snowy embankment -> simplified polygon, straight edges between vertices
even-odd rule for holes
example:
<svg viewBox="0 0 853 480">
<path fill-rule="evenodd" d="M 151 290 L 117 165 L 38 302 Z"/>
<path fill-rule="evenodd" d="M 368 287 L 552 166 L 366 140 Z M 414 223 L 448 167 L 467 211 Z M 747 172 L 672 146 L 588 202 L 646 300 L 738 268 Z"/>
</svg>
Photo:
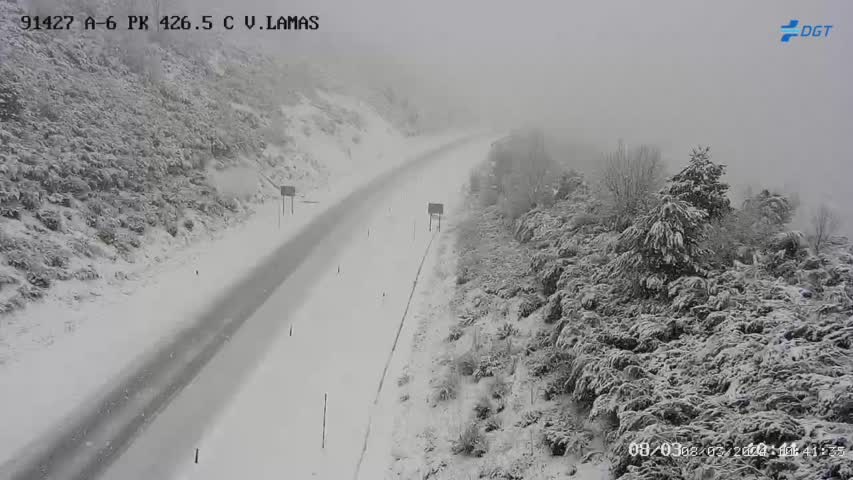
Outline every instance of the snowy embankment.
<svg viewBox="0 0 853 480">
<path fill-rule="evenodd" d="M 136 263 L 103 262 L 96 267 L 103 272 L 122 271 L 120 275 L 101 275 L 110 280 L 82 282 L 72 281 L 59 284 L 49 298 L 6 317 L 0 333 L 0 382 L 3 386 L 0 440 L 0 462 L 8 459 L 20 448 L 50 427 L 112 378 L 131 366 L 143 351 L 187 325 L 211 300 L 240 280 L 242 276 L 313 217 L 368 180 L 413 156 L 463 135 L 455 134 L 427 137 L 404 138 L 368 106 L 351 98 L 320 94 L 323 101 L 361 117 L 360 129 L 348 124 L 324 131 L 323 125 L 335 121 L 307 100 L 285 112 L 292 119 L 288 133 L 294 146 L 286 155 L 300 155 L 324 174 L 312 176 L 324 181 L 298 181 L 293 214 L 289 204 L 279 223 L 280 199 L 260 204 L 246 221 L 221 231 L 184 239 L 180 246 L 171 238 L 145 246 Z M 224 178 L 222 188 L 245 188 L 244 179 Z M 264 155 L 282 154 L 274 151 Z"/>
<path fill-rule="evenodd" d="M 461 186 L 465 183 L 470 167 L 483 159 L 491 140 L 482 140 L 447 152 L 426 167 L 401 179 L 391 190 L 371 200 L 349 224 L 318 246 L 300 270 L 311 270 L 309 275 L 297 272 L 278 287 L 187 389 L 171 403 L 106 473 L 106 478 L 172 478 L 176 466 L 182 478 L 229 479 L 245 476 L 253 478 L 313 478 L 346 479 L 354 475 L 364 443 L 371 417 L 387 409 L 373 403 L 418 271 L 433 234 L 438 235 L 436 222 L 431 235 L 427 227 L 426 203 L 437 200 L 446 204 L 445 214 L 452 217 Z M 268 330 L 263 325 L 279 325 L 279 333 L 230 400 L 211 420 L 196 412 L 209 408 L 211 392 L 217 390 L 236 361 L 258 349 L 258 337 Z M 303 275 L 314 278 L 304 294 L 294 302 L 291 290 L 303 287 Z M 392 365 L 384 379 L 384 389 L 393 386 L 396 367 Z M 327 400 L 325 448 L 323 442 L 324 395 Z M 199 462 L 195 464 L 194 449 L 199 448 Z M 422 276 L 432 270 L 425 266 Z"/>
</svg>

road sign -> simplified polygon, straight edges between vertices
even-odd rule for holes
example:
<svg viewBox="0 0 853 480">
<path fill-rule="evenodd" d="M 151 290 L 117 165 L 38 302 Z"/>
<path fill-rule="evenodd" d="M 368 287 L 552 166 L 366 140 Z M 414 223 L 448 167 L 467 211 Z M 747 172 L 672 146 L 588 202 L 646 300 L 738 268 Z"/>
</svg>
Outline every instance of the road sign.
<svg viewBox="0 0 853 480">
<path fill-rule="evenodd" d="M 282 197 L 282 215 L 284 212 L 284 198 L 289 196 L 291 199 L 291 212 L 293 215 L 294 205 L 293 207 L 296 191 L 295 186 L 285 185 L 280 186 L 280 190 Z"/>
<path fill-rule="evenodd" d="M 443 203 L 428 203 L 428 213 L 430 217 L 429 228 L 431 232 L 432 220 L 433 216 L 438 216 L 438 229 L 440 232 L 441 217 L 443 213 Z"/>
</svg>

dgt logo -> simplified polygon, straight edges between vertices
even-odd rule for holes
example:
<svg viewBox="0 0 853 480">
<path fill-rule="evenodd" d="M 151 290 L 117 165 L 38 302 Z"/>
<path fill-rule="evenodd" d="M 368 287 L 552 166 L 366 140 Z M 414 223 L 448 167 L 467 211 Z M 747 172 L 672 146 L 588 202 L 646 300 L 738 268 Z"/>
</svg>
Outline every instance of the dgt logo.
<svg viewBox="0 0 853 480">
<path fill-rule="evenodd" d="M 794 37 L 828 37 L 833 25 L 805 25 L 799 26 L 799 20 L 792 19 L 788 24 L 781 27 L 782 32 L 781 43 L 787 43 Z"/>
</svg>

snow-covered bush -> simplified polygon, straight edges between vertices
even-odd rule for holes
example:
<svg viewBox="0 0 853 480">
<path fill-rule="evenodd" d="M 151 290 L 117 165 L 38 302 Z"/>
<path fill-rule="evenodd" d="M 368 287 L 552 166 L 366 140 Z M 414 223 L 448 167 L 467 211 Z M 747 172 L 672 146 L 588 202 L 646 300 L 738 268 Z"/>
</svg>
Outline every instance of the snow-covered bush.
<svg viewBox="0 0 853 480">
<path fill-rule="evenodd" d="M 706 214 L 683 201 L 668 195 L 664 195 L 657 206 L 639 218 L 617 238 L 617 257 L 608 265 L 607 272 L 612 277 L 631 278 L 638 286 L 651 291 L 661 291 L 666 283 L 682 275 L 702 272 L 701 259 L 704 252 L 700 244 L 704 237 L 704 222 Z"/>
<path fill-rule="evenodd" d="M 726 183 L 721 182 L 720 179 L 725 172 L 726 165 L 716 164 L 710 160 L 710 147 L 697 147 L 691 153 L 689 164 L 678 173 L 671 177 L 665 190 L 668 195 L 686 202 L 698 209 L 705 211 L 709 220 L 719 219 L 726 215 L 732 210 L 730 201 L 726 195 L 729 187 Z"/>
<path fill-rule="evenodd" d="M 498 330 L 497 335 L 498 340 L 504 340 L 510 337 L 517 335 L 519 331 L 516 327 L 509 322 L 504 322 Z"/>
<path fill-rule="evenodd" d="M 585 450 L 593 438 L 592 434 L 576 425 L 569 416 L 559 412 L 554 412 L 546 416 L 543 425 L 543 439 L 553 456 L 562 456 L 570 454 L 578 455 L 582 455 Z"/>
<path fill-rule="evenodd" d="M 481 355 L 477 360 L 476 366 L 472 374 L 475 379 L 479 380 L 487 377 L 491 377 L 503 370 L 508 360 L 508 356 L 505 350 L 495 349 L 493 348 L 491 353 Z"/>
</svg>

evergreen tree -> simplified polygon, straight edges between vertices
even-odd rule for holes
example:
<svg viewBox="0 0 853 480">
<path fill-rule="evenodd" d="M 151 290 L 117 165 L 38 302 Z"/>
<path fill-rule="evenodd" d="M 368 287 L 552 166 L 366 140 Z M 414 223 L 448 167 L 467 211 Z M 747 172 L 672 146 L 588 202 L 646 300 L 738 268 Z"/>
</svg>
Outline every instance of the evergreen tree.
<svg viewBox="0 0 853 480">
<path fill-rule="evenodd" d="M 665 193 L 686 202 L 695 207 L 706 212 L 708 219 L 719 219 L 732 211 L 730 201 L 726 195 L 729 185 L 719 180 L 725 172 L 726 165 L 716 164 L 710 160 L 710 147 L 700 147 L 691 152 L 690 163 L 682 170 L 671 178 Z"/>
<path fill-rule="evenodd" d="M 619 254 L 607 271 L 614 277 L 626 277 L 634 279 L 646 290 L 661 291 L 668 282 L 682 275 L 701 273 L 700 260 L 705 251 L 699 246 L 704 237 L 706 213 L 694 207 L 687 202 L 669 195 L 663 195 L 659 204 L 640 217 L 617 238 L 617 250 Z"/>
</svg>

